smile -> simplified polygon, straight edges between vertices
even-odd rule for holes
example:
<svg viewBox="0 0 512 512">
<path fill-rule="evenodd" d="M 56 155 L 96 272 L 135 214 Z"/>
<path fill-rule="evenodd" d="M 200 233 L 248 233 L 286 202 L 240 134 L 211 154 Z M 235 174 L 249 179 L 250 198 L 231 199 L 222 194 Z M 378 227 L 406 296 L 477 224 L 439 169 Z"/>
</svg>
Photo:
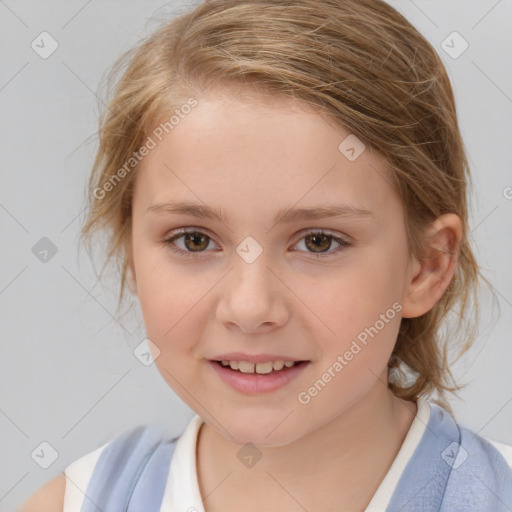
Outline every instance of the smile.
<svg viewBox="0 0 512 512">
<path fill-rule="evenodd" d="M 215 373 L 223 382 L 236 391 L 248 394 L 255 394 L 274 391 L 284 386 L 300 375 L 312 361 L 287 361 L 286 363 L 282 361 L 259 363 L 256 364 L 244 361 L 215 361 L 211 360 L 209 363 Z"/>
</svg>

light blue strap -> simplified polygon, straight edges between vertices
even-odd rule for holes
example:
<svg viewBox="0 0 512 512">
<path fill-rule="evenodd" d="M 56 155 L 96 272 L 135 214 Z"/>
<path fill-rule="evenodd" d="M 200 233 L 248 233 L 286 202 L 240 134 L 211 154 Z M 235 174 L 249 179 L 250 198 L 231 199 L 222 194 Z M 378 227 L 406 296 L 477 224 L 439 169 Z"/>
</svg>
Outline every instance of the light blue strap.
<svg viewBox="0 0 512 512">
<path fill-rule="evenodd" d="M 466 428 L 461 427 L 461 451 L 459 458 L 460 465 L 452 470 L 443 501 L 442 512 L 512 512 L 512 473 L 501 453 L 490 443 Z"/>
<path fill-rule="evenodd" d="M 512 473 L 502 455 L 489 443 L 466 428 L 459 427 L 449 413 L 437 405 L 430 402 L 431 413 L 424 435 L 406 467 L 392 496 L 387 512 L 512 512 Z"/>
<path fill-rule="evenodd" d="M 423 435 L 417 447 L 405 468 L 390 501 L 387 512 L 439 512 L 445 490 L 452 467 L 441 457 L 441 453 L 446 448 L 455 443 L 446 454 L 446 458 L 457 456 L 457 449 L 459 438 L 459 431 L 451 417 L 445 410 L 435 404 L 430 403 L 430 416 Z"/>
<path fill-rule="evenodd" d="M 132 495 L 126 512 L 142 512 L 159 511 L 165 490 L 170 466 L 170 462 L 177 442 L 169 440 L 160 444 L 153 454 L 141 475 Z"/>
<path fill-rule="evenodd" d="M 163 441 L 159 428 L 153 425 L 136 427 L 121 434 L 107 444 L 100 455 L 88 485 L 81 512 L 134 512 L 140 510 L 147 512 L 158 512 L 165 488 L 165 484 L 176 439 L 167 442 Z M 141 499 L 146 500 L 141 509 Z"/>
</svg>

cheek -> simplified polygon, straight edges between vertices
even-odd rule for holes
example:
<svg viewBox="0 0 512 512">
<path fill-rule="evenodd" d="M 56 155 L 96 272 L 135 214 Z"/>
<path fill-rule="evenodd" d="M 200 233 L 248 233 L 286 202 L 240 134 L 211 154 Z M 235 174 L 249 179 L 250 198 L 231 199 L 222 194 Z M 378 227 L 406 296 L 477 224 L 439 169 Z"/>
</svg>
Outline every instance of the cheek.
<svg viewBox="0 0 512 512">
<path fill-rule="evenodd" d="M 134 263 L 137 280 L 137 293 L 144 319 L 147 335 L 158 345 L 162 344 L 165 338 L 173 333 L 173 327 L 185 313 L 189 302 L 186 296 L 190 288 L 185 286 L 182 276 L 171 266 L 166 264 L 160 250 L 139 246 L 134 249 Z"/>
<path fill-rule="evenodd" d="M 164 249 L 147 247 L 139 249 L 135 258 L 135 267 L 137 278 L 137 293 L 143 316 L 147 337 L 161 350 L 157 364 L 163 364 L 167 367 L 177 367 L 178 361 L 183 357 L 194 357 L 194 350 L 212 311 L 208 306 L 208 294 L 218 280 L 218 276 L 210 271 L 198 271 L 193 265 L 186 270 L 182 265 L 172 264 Z M 180 361 L 180 369 L 185 367 Z"/>
<path fill-rule="evenodd" d="M 361 283 L 369 277 L 367 272 L 358 279 L 358 274 L 353 274 L 343 285 L 339 284 L 331 292 L 332 301 L 325 302 L 320 315 L 333 333 L 323 328 L 323 334 L 314 341 L 319 345 L 322 354 L 317 367 L 317 373 L 310 383 L 312 395 L 314 397 L 316 379 L 328 383 L 321 393 L 322 397 L 311 402 L 320 411 L 329 404 L 336 403 L 342 409 L 355 402 L 371 388 L 384 372 L 396 342 L 400 323 L 401 304 L 389 290 L 392 286 L 387 279 L 374 275 L 375 279 L 370 286 L 365 286 Z M 302 390 L 309 395 L 308 389 Z"/>
<path fill-rule="evenodd" d="M 388 265 L 383 265 L 381 257 L 379 265 L 370 261 L 365 262 L 361 261 L 351 265 L 335 274 L 331 274 L 328 279 L 315 282 L 313 289 L 314 294 L 309 293 L 312 303 L 321 318 L 329 318 L 332 329 L 338 335 L 344 334 L 354 336 L 360 330 L 368 325 L 372 324 L 396 302 L 400 302 L 401 296 L 402 281 L 391 261 Z"/>
<path fill-rule="evenodd" d="M 203 384 L 196 371 L 198 343 L 209 315 L 201 299 L 211 287 L 206 281 L 178 272 L 170 266 L 166 268 L 162 266 L 149 265 L 143 268 L 141 264 L 140 272 L 137 276 L 138 281 L 138 294 L 144 321 L 146 335 L 158 348 L 158 355 L 155 359 L 155 364 L 163 378 L 176 393 L 191 407 L 190 396 L 199 396 Z"/>
<path fill-rule="evenodd" d="M 387 362 L 396 342 L 401 319 L 401 291 L 404 279 L 399 275 L 400 270 L 404 274 L 399 255 L 391 255 L 385 259 L 381 251 L 377 257 L 361 259 L 347 267 L 347 271 L 340 271 L 336 277 L 319 283 L 314 289 L 311 307 L 323 321 L 321 343 L 324 354 L 324 365 L 333 365 L 338 355 L 346 356 L 347 365 L 343 372 L 357 380 L 359 370 L 370 369 L 376 373 L 380 371 Z"/>
<path fill-rule="evenodd" d="M 170 343 L 170 340 L 179 336 L 180 332 L 198 327 L 197 316 L 198 312 L 197 303 L 209 288 L 205 286 L 196 286 L 188 280 L 184 280 L 178 276 L 170 282 L 162 278 L 154 278 L 155 271 L 139 287 L 138 294 L 145 325 L 149 337 L 153 336 L 158 343 L 165 344 Z"/>
</svg>

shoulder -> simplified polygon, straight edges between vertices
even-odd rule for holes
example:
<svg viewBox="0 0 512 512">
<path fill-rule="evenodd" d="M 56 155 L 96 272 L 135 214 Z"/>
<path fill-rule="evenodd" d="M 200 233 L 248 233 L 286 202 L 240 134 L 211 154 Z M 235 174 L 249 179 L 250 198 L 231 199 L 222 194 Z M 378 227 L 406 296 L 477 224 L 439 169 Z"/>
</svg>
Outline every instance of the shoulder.
<svg viewBox="0 0 512 512">
<path fill-rule="evenodd" d="M 468 464 L 468 468 L 475 472 L 482 473 L 484 467 L 493 472 L 497 478 L 503 479 L 506 478 L 512 486 L 512 460 L 510 456 L 512 451 L 512 447 L 501 443 L 493 442 L 475 433 L 470 429 L 459 425 L 460 435 L 461 455 L 460 453 L 461 465 L 467 458 Z"/>
<path fill-rule="evenodd" d="M 39 489 L 27 500 L 17 512 L 51 512 L 55 511 L 64 512 L 68 511 L 79 510 L 91 476 L 99 458 L 104 449 L 110 441 L 91 451 L 68 465 L 62 473 Z"/>
<path fill-rule="evenodd" d="M 458 423 L 452 415 L 439 405 L 430 402 L 430 415 L 421 439 L 394 493 L 391 510 L 401 510 L 403 506 L 409 510 L 423 510 L 424 503 L 431 503 L 441 512 L 499 512 L 512 511 L 512 472 L 505 458 L 495 446 L 469 429 Z"/>
<path fill-rule="evenodd" d="M 65 489 L 66 485 L 66 478 L 64 473 L 60 473 L 59 475 L 47 483 L 30 496 L 15 512 L 62 512 L 63 510 Z"/>
<path fill-rule="evenodd" d="M 126 429 L 92 451 L 75 460 L 66 467 L 64 471 L 35 492 L 14 512 L 73 512 L 82 510 L 85 494 L 90 492 L 99 492 L 102 485 L 106 483 L 112 485 L 114 478 L 129 480 L 133 475 L 139 474 L 141 467 L 145 466 L 149 458 L 157 452 L 161 460 L 170 457 L 176 444 L 178 437 L 171 438 L 163 432 L 161 428 L 154 424 L 146 424 Z"/>
<path fill-rule="evenodd" d="M 512 447 L 505 444 L 489 440 L 479 435 L 463 424 L 458 422 L 454 417 L 443 408 L 436 404 L 430 402 L 431 414 L 429 424 L 438 434 L 442 433 L 444 438 L 452 442 L 456 441 L 457 447 L 453 446 L 456 453 L 448 452 L 446 458 L 446 462 L 454 468 L 460 467 L 464 464 L 466 467 L 475 466 L 483 467 L 484 464 L 493 466 L 507 475 L 512 473 Z M 455 459 L 451 462 L 450 458 L 454 455 Z"/>
<path fill-rule="evenodd" d="M 176 438 L 171 439 L 156 424 L 147 424 L 129 428 L 118 434 L 98 448 L 73 462 L 65 469 L 66 483 L 66 488 L 64 500 L 64 512 L 72 512 L 83 510 L 85 493 L 94 503 L 96 498 L 101 499 L 106 499 L 107 494 L 123 495 L 131 489 L 130 482 L 136 482 L 140 477 L 142 471 L 150 460 L 158 456 L 162 459 L 162 453 L 166 456 L 169 452 L 169 448 L 174 447 Z"/>
<path fill-rule="evenodd" d="M 63 507 L 64 512 L 80 510 L 84 499 L 84 494 L 89 484 L 92 475 L 97 465 L 99 459 L 104 449 L 114 440 L 112 439 L 90 452 L 82 456 L 68 465 L 65 469 L 64 473 L 65 477 L 65 491 Z"/>
<path fill-rule="evenodd" d="M 511 448 L 501 443 L 497 446 L 468 428 L 458 424 L 459 438 L 442 452 L 441 456 L 451 468 L 443 501 L 446 510 L 455 511 L 487 511 L 500 512 L 506 510 L 512 510 L 512 462 L 509 457 Z"/>
<path fill-rule="evenodd" d="M 487 442 L 494 446 L 505 460 L 507 464 L 512 472 L 512 446 L 500 442 L 494 441 L 488 438 L 485 438 Z"/>
</svg>

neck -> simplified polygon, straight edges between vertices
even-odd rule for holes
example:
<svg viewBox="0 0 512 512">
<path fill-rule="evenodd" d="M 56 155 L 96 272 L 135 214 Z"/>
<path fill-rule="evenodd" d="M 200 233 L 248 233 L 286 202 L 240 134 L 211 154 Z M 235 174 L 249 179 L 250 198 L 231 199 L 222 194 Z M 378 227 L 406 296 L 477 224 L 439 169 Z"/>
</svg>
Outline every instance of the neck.
<svg viewBox="0 0 512 512">
<path fill-rule="evenodd" d="M 197 460 L 198 476 L 202 497 L 209 496 L 204 505 L 207 512 L 224 509 L 229 511 L 229 502 L 235 503 L 234 498 L 238 488 L 240 495 L 237 502 L 245 510 L 250 510 L 248 503 L 256 503 L 264 497 L 265 509 L 275 509 L 268 505 L 289 504 L 290 494 L 307 510 L 319 509 L 319 502 L 336 503 L 338 510 L 362 510 L 369 502 L 389 469 L 401 446 L 417 411 L 416 403 L 400 400 L 386 388 L 382 376 L 366 395 L 336 418 L 314 431 L 289 444 L 272 447 L 257 447 L 263 455 L 256 465 L 247 470 L 243 470 L 237 456 L 240 446 L 229 441 L 206 423 L 200 429 L 197 447 Z M 226 478 L 226 483 L 218 484 Z"/>
</svg>

